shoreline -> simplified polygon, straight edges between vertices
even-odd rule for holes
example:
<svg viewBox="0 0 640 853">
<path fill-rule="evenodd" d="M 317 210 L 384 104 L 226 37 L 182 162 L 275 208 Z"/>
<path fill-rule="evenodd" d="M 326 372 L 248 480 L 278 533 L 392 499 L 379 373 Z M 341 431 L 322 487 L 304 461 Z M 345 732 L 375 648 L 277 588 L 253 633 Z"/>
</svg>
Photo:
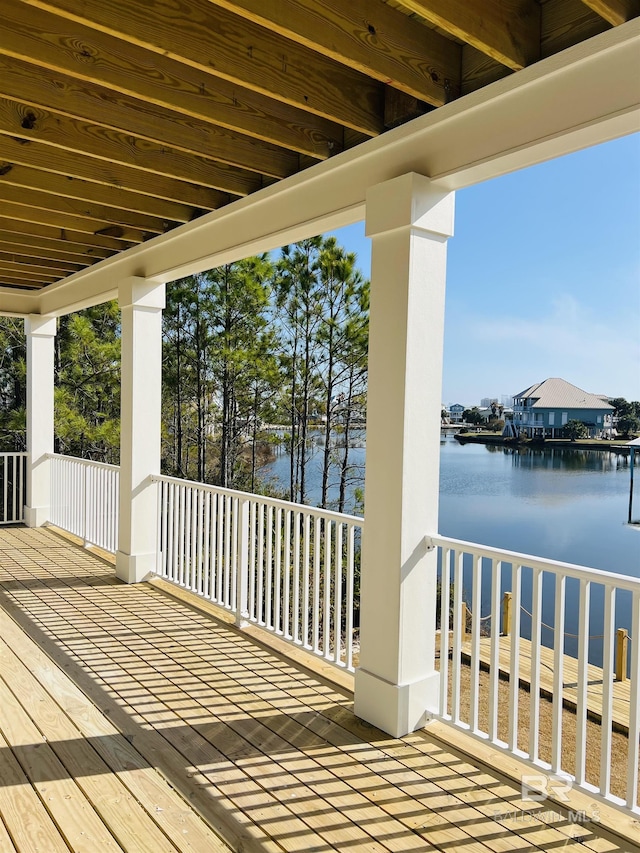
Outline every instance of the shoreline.
<svg viewBox="0 0 640 853">
<path fill-rule="evenodd" d="M 459 432 L 454 437 L 460 444 L 471 443 L 503 446 L 517 448 L 533 448 L 537 449 L 544 448 L 581 449 L 587 450 L 606 451 L 624 454 L 629 454 L 629 449 L 624 440 L 582 439 L 572 441 L 568 439 L 515 439 L 489 433 L 467 433 Z"/>
</svg>

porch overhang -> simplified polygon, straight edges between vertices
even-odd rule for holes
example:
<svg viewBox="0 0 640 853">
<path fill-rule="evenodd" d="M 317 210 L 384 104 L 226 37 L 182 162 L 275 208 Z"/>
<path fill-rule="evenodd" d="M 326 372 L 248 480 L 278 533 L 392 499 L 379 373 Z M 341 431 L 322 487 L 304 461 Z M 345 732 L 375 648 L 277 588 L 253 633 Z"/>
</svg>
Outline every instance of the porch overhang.
<svg viewBox="0 0 640 853">
<path fill-rule="evenodd" d="M 640 19 L 635 19 L 585 41 L 340 154 L 139 245 L 134 246 L 39 290 L 23 291 L 0 288 L 0 313 L 19 315 L 38 314 L 59 315 L 117 297 L 117 282 L 133 275 L 165 283 L 363 219 L 367 188 L 411 171 L 424 175 L 443 191 L 459 189 L 640 130 L 640 89 L 636 72 L 640 53 Z"/>
</svg>

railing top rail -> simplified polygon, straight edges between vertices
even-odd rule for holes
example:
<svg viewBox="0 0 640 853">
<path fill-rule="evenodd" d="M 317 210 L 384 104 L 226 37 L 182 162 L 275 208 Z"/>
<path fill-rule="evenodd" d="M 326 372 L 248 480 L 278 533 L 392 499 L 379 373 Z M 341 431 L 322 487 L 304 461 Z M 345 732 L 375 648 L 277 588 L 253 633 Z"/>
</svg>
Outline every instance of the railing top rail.
<svg viewBox="0 0 640 853">
<path fill-rule="evenodd" d="M 0 457 L 27 457 L 27 451 L 0 451 Z"/>
<path fill-rule="evenodd" d="M 620 588 L 636 593 L 640 592 L 640 579 L 625 575 L 582 566 L 478 544 L 439 535 L 431 535 L 427 534 L 426 538 L 435 546 L 449 547 L 464 551 L 479 556 L 483 556 L 523 566 L 561 574 L 566 576 L 602 584 L 606 586 Z"/>
<path fill-rule="evenodd" d="M 96 467 L 116 471 L 120 471 L 120 466 L 81 458 L 68 455 L 54 453 L 52 454 L 47 454 L 47 458 L 55 460 L 62 460 L 91 467 Z"/>
<path fill-rule="evenodd" d="M 240 491 L 178 478 L 171 477 L 166 475 L 151 475 L 152 482 L 165 482 L 180 485 L 194 487 L 240 499 L 253 499 L 261 502 L 268 506 L 287 509 L 324 517 L 341 523 L 358 525 L 363 528 L 364 522 L 363 517 L 350 515 L 308 505 L 300 504 L 247 492 Z"/>
</svg>

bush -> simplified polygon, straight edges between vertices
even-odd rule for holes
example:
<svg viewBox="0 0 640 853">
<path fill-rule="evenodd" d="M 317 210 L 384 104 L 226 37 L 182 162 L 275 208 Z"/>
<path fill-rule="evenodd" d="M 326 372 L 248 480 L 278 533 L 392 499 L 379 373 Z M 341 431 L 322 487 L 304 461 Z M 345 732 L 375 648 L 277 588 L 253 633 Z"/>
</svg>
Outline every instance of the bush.
<svg viewBox="0 0 640 853">
<path fill-rule="evenodd" d="M 562 432 L 563 437 L 574 440 L 588 437 L 588 430 L 586 426 L 582 421 L 576 420 L 570 420 L 563 428 Z"/>
</svg>

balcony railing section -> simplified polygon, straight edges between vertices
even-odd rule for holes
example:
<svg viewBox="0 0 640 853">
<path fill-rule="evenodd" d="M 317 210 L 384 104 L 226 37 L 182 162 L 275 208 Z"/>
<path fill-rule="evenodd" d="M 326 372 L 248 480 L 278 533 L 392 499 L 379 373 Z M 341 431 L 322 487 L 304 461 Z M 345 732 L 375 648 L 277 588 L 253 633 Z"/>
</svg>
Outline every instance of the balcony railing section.
<svg viewBox="0 0 640 853">
<path fill-rule="evenodd" d="M 441 683 L 439 717 L 522 758 L 572 785 L 638 813 L 638 773 L 640 726 L 640 580 L 634 578 L 437 536 L 426 537 L 439 552 L 440 586 L 439 610 Z M 615 733 L 621 733 L 623 757 L 611 747 Z"/>
<path fill-rule="evenodd" d="M 27 454 L 23 452 L 11 452 L 7 453 L 0 453 L 0 524 L 4 525 L 24 522 L 24 506 L 26 502 L 25 484 L 26 480 L 26 462 Z"/>
<path fill-rule="evenodd" d="M 111 465 L 53 453 L 49 458 L 51 462 L 51 500 L 50 521 L 56 526 L 82 538 L 85 542 L 99 547 L 110 553 L 117 551 L 118 529 L 119 467 Z"/>
<path fill-rule="evenodd" d="M 353 671 L 358 607 L 357 596 L 362 518 L 337 513 L 260 496 L 157 475 L 153 479 L 159 483 L 158 503 L 159 521 L 158 574 L 234 613 L 238 622 L 253 623 L 291 643 L 306 648 L 335 665 Z"/>
</svg>

